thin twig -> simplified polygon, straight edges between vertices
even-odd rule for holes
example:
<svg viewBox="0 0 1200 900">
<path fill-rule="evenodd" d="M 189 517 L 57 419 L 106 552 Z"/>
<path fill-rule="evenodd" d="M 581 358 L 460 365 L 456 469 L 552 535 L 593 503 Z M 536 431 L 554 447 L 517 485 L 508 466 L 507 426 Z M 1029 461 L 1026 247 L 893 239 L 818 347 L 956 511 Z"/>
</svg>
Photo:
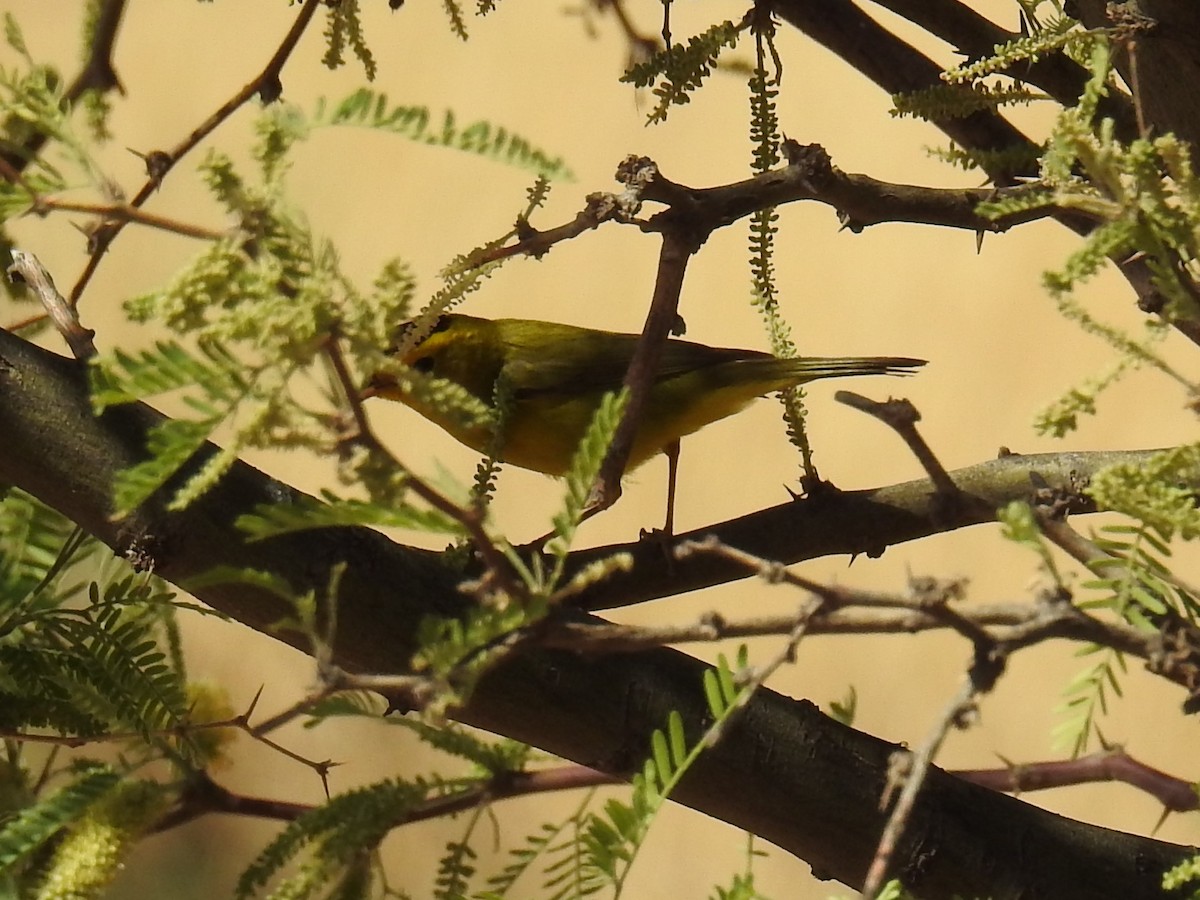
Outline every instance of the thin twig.
<svg viewBox="0 0 1200 900">
<path fill-rule="evenodd" d="M 228 236 L 229 232 L 212 229 L 148 212 L 131 205 L 122 203 L 100 204 L 73 202 L 50 197 L 35 197 L 32 210 L 35 214 L 44 215 L 51 211 L 79 212 L 100 217 L 105 225 L 117 221 L 135 223 L 188 237 L 206 240 L 218 240 Z"/>
<path fill-rule="evenodd" d="M 11 254 L 13 262 L 7 271 L 12 279 L 24 281 L 35 293 L 52 322 L 66 341 L 76 359 L 85 361 L 95 356 L 97 351 L 93 341 L 96 331 L 82 326 L 77 312 L 58 291 L 49 273 L 36 257 L 31 253 L 13 248 Z"/>
<path fill-rule="evenodd" d="M 847 390 L 838 390 L 834 396 L 835 401 L 870 415 L 892 428 L 903 440 L 927 474 L 938 492 L 947 497 L 957 497 L 961 492 L 916 427 L 921 418 L 920 413 L 908 399 L 891 399 L 881 402 Z"/>
<path fill-rule="evenodd" d="M 702 241 L 684 229 L 664 232 L 650 308 L 623 382 L 630 395 L 622 418 L 615 432 L 607 454 L 601 466 L 589 505 L 591 513 L 612 506 L 621 495 L 621 482 L 650 394 L 666 342 L 677 320 L 677 311 L 684 278 L 689 260 Z"/>
<path fill-rule="evenodd" d="M 261 72 L 239 90 L 170 151 L 157 151 L 146 155 L 149 178 L 128 205 L 135 208 L 143 206 L 159 187 L 167 173 L 198 144 L 256 94 L 267 104 L 278 97 L 282 89 L 280 73 L 321 3 L 321 0 L 304 0 L 304 4 L 292 25 L 276 50 Z M 97 232 L 88 262 L 72 289 L 70 297 L 72 305 L 77 303 L 109 247 L 123 229 L 126 219 Z"/>
<path fill-rule="evenodd" d="M 1196 810 L 1200 805 L 1193 782 L 1165 773 L 1129 756 L 1122 748 L 1110 748 L 1075 759 L 1013 764 L 1000 769 L 978 770 L 954 770 L 951 774 L 993 790 L 1017 794 L 1025 792 L 1079 784 L 1112 781 L 1124 782 L 1157 799 L 1170 812 L 1184 812 Z"/>
<path fill-rule="evenodd" d="M 863 897 L 875 898 L 883 886 L 891 863 L 933 759 L 951 728 L 964 722 L 973 710 L 978 692 L 972 679 L 968 677 L 940 716 L 917 752 L 900 750 L 893 754 L 893 776 L 903 780 L 903 786 L 885 826 L 862 888 Z"/>
</svg>

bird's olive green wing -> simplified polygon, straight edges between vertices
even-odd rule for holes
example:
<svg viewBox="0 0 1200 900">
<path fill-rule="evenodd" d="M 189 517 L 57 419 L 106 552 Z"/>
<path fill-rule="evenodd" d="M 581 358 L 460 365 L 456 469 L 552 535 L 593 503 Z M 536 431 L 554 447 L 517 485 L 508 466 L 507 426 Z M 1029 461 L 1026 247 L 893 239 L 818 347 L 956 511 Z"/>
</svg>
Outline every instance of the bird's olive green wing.
<svg viewBox="0 0 1200 900">
<path fill-rule="evenodd" d="M 503 336 L 508 349 L 503 373 L 520 398 L 558 393 L 604 393 L 620 390 L 639 336 L 558 326 L 546 331 L 546 323 L 539 323 L 540 329 L 513 329 Z M 723 363 L 750 358 L 771 358 L 766 354 L 750 351 L 711 347 L 686 341 L 669 340 L 663 349 L 655 379 L 656 383 Z"/>
</svg>

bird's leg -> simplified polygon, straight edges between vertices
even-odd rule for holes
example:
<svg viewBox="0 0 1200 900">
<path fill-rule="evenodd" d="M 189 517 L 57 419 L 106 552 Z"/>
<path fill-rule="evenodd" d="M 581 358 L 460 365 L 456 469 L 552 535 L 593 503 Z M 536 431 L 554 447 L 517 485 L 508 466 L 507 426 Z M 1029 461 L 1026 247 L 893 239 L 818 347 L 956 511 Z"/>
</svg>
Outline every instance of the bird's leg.
<svg viewBox="0 0 1200 900">
<path fill-rule="evenodd" d="M 668 461 L 668 479 L 666 516 L 663 531 L 665 538 L 671 538 L 674 534 L 674 513 L 676 494 L 677 477 L 680 448 L 680 442 L 677 438 L 663 449 Z"/>
</svg>

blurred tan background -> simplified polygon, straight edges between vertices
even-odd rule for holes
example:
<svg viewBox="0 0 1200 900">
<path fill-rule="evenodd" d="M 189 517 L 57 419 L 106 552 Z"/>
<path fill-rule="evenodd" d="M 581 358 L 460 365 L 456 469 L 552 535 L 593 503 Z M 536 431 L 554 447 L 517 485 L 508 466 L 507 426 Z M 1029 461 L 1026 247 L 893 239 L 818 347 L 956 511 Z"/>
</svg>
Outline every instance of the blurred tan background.
<svg viewBox="0 0 1200 900">
<path fill-rule="evenodd" d="M 1060 227 L 1038 224 L 987 239 L 977 255 L 974 234 L 887 224 L 858 235 L 840 231 L 832 209 L 803 203 L 782 210 L 778 263 L 784 306 L 802 353 L 913 355 L 931 360 L 919 377 L 902 382 L 860 381 L 853 388 L 876 397 L 900 391 L 922 409 L 924 434 L 950 469 L 990 458 L 1002 444 L 1020 452 L 1161 446 L 1192 437 L 1178 388 L 1148 374 L 1136 375 L 1103 401 L 1100 416 L 1062 443 L 1034 436 L 1029 423 L 1036 410 L 1101 366 L 1106 350 L 1061 319 L 1039 287 L 1042 270 L 1059 264 L 1075 243 Z M 410 1 L 393 15 L 382 2 L 366 4 L 366 34 L 381 67 L 375 87 L 396 103 L 453 109 L 460 123 L 486 118 L 565 158 L 578 180 L 558 185 L 533 224 L 548 228 L 572 217 L 588 192 L 614 189 L 614 167 L 628 153 L 649 155 L 672 180 L 703 187 L 744 178 L 750 155 L 745 81 L 722 74 L 664 125 L 645 127 L 648 99 L 617 83 L 628 51 L 615 22 L 576 5 L 506 3 L 487 20 L 473 20 L 467 45 L 453 37 L 438 3 Z M 532 177 L 525 171 L 359 129 L 321 132 L 296 154 L 292 197 L 318 231 L 338 243 L 346 270 L 366 287 L 384 260 L 397 253 L 413 263 L 427 297 L 442 264 L 510 227 Z M 142 184 L 142 163 L 127 151 L 172 146 L 262 67 L 298 11 L 277 3 L 208 4 L 131 0 L 115 58 L 128 97 L 116 98 L 106 172 L 131 195 Z M 784 131 L 802 143 L 822 143 L 840 168 L 881 178 L 932 185 L 975 186 L 980 181 L 928 158 L 922 147 L 947 143 L 931 127 L 888 117 L 889 99 L 822 49 L 783 29 L 784 84 L 779 107 Z M 858 727 L 889 740 L 918 744 L 959 683 L 970 651 L 959 639 L 923 637 L 809 639 L 772 687 L 827 707 L 854 686 L 859 697 Z M 651 291 L 658 241 L 611 224 L 553 250 L 543 261 L 513 260 L 464 309 L 475 314 L 536 317 L 626 331 L 640 329 Z M 785 501 L 798 466 L 773 402 L 762 402 L 684 442 L 677 526 L 684 531 Z M 952 735 L 939 761 L 945 767 L 983 767 L 1059 756 L 1049 737 L 1062 687 L 1084 664 L 1068 645 L 1021 652 L 971 731 Z M 909 575 L 968 576 L 971 599 L 987 602 L 1025 597 L 1036 580 L 1035 560 L 1001 542 L 993 526 L 889 549 L 882 559 L 824 559 L 798 567 L 806 577 L 898 590 Z M 272 823 L 210 818 L 144 842 L 114 889 L 113 897 L 203 898 L 227 895 L 238 872 L 276 829 Z M 745 843 L 736 830 L 673 807 L 654 828 L 627 897 L 702 897 L 742 868 Z M 314 678 L 310 660 L 238 625 L 193 621 L 187 634 L 191 672 L 227 685 L 241 707 L 262 687 L 261 713 L 270 714 L 299 697 Z M 767 346 L 750 298 L 744 225 L 715 234 L 690 267 L 681 309 L 690 339 L 732 346 Z M 847 489 L 919 477 L 919 466 L 882 425 L 834 403 L 831 382 L 810 388 L 810 434 L 822 476 Z M 129 227 L 112 249 L 85 297 L 83 314 L 102 348 L 150 339 L 123 325 L 119 302 L 157 286 L 201 247 L 186 239 Z M 1143 674 L 1135 663 L 1103 732 L 1146 763 L 1193 778 L 1195 727 L 1177 711 L 1183 694 Z M 330 777 L 334 792 L 394 774 L 413 775 L 442 764 L 422 755 L 400 729 L 361 723 L 278 735 L 297 753 L 345 762 Z M 1025 799 L 1086 821 L 1149 834 L 1160 817 L 1155 801 L 1123 785 L 1101 785 L 1042 793 Z M 784 589 L 748 581 L 622 613 L 627 621 L 689 621 L 710 608 L 729 616 L 795 609 L 798 598 Z M 149 209 L 216 227 L 227 224 L 196 181 L 195 166 L 210 145 L 242 157 L 256 109 L 247 107 L 173 173 Z M 16 14 L 34 56 L 73 76 L 78 58 L 80 4 L 0 0 L 0 10 Z M 322 787 L 308 769 L 243 740 L 221 783 L 247 793 L 319 802 Z M 660 460 L 635 473 L 616 509 L 585 526 L 580 545 L 626 540 L 661 522 L 666 466 Z M 437 860 L 462 821 L 403 828 L 386 842 L 391 883 L 419 898 L 430 893 Z M 409 411 L 372 410 L 407 462 L 432 472 L 436 460 L 468 482 L 476 457 Z M 516 541 L 539 534 L 559 495 L 555 481 L 512 469 L 505 473 L 494 510 L 498 523 Z M 356 62 L 333 74 L 322 68 L 320 27 L 312 27 L 284 72 L 284 100 L 311 110 L 318 97 L 341 98 L 362 79 Z M 63 215 L 13 225 L 22 247 L 38 254 L 65 291 L 85 264 L 83 240 Z M 769 856 L 756 864 L 759 890 L 772 897 L 816 898 L 851 892 L 812 879 L 805 864 L 759 843 Z M 498 808 L 508 845 L 580 802 L 572 796 L 507 803 Z M 300 454 L 251 460 L 305 490 L 332 483 L 329 466 Z M 744 10 L 737 4 L 695 2 L 676 6 L 672 28 L 677 40 Z M 1091 283 L 1082 297 L 1117 322 L 1135 323 L 1131 297 L 1115 277 Z M 1171 841 L 1200 843 L 1196 819 L 1174 816 L 1157 833 Z M 659 3 L 629 1 L 628 8 L 646 34 L 658 31 Z M 974 5 L 1015 28 L 1015 11 L 996 1 Z M 1195 566 L 1193 548 L 1182 548 L 1178 564 L 1185 577 Z M 1046 112 L 1033 110 L 1021 122 L 1044 129 Z M 922 47 L 949 63 L 949 48 L 926 42 Z M 765 639 L 751 646 L 761 659 L 778 645 Z M 1173 340 L 1167 351 L 1182 364 L 1187 347 Z"/>
</svg>

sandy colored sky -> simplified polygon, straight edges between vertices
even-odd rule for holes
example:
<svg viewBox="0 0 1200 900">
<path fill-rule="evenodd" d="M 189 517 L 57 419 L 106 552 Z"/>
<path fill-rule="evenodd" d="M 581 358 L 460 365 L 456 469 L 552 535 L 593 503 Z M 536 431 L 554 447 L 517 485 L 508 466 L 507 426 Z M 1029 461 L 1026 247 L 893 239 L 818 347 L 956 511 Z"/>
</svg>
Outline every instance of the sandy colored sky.
<svg viewBox="0 0 1200 900">
<path fill-rule="evenodd" d="M 1029 425 L 1036 410 L 1104 365 L 1106 349 L 1058 317 L 1039 280 L 1076 245 L 1063 229 L 1040 223 L 987 239 L 977 254 L 974 234 L 909 225 L 880 225 L 858 234 L 840 230 L 833 210 L 813 203 L 782 209 L 778 265 L 784 308 L 802 352 L 826 355 L 895 354 L 928 358 L 929 367 L 904 383 L 858 382 L 853 388 L 876 397 L 902 392 L 921 408 L 925 437 L 950 469 L 991 458 L 1002 444 L 1020 452 L 1164 446 L 1192 437 L 1177 387 L 1147 373 L 1137 374 L 1102 403 L 1102 415 L 1062 442 L 1036 436 Z M 702 187 L 745 178 L 750 156 L 745 81 L 723 75 L 661 126 L 644 125 L 648 101 L 617 81 L 627 52 L 615 22 L 564 4 L 505 4 L 488 20 L 473 20 L 468 44 L 451 36 L 439 3 L 410 1 L 397 14 L 374 2 L 364 16 L 381 71 L 375 88 L 394 100 L 505 125 L 567 160 L 577 180 L 557 186 L 535 225 L 551 227 L 572 217 L 588 192 L 613 189 L 615 165 L 629 153 L 651 156 L 671 180 Z M 357 129 L 322 133 L 297 152 L 291 194 L 316 231 L 336 241 L 347 272 L 366 287 L 383 261 L 398 253 L 411 262 L 429 296 L 442 264 L 508 228 L 532 178 L 527 172 Z M 115 60 L 128 96 L 115 99 L 114 140 L 102 154 L 107 174 L 130 195 L 142 184 L 141 163 L 127 151 L 173 145 L 260 69 L 297 12 L 286 3 L 219 4 L 131 0 Z M 823 145 L 840 168 L 885 179 L 933 185 L 976 186 L 980 177 L 948 169 L 922 148 L 946 142 L 928 126 L 888 117 L 889 99 L 821 48 L 785 32 L 781 122 L 790 138 Z M 960 682 L 970 649 L 957 639 L 924 637 L 810 639 L 772 687 L 822 705 L 858 690 L 860 728 L 893 742 L 919 743 Z M 542 318 L 625 331 L 640 329 L 653 285 L 658 242 L 632 228 L 609 225 L 536 260 L 514 260 L 463 308 L 472 314 Z M 798 469 L 775 404 L 764 402 L 683 442 L 678 528 L 691 529 L 785 501 Z M 947 767 L 981 767 L 1056 757 L 1049 735 L 1066 681 L 1084 665 L 1067 645 L 1021 652 L 970 732 L 952 735 L 939 762 Z M 1036 561 L 985 527 L 889 549 L 880 560 L 823 559 L 798 567 L 805 576 L 858 586 L 900 590 L 909 574 L 967 577 L 972 601 L 1024 598 L 1037 583 Z M 149 841 L 131 861 L 113 896 L 221 897 L 273 826 L 209 819 Z M 684 809 L 670 809 L 653 833 L 627 896 L 701 897 L 741 868 L 745 844 L 738 832 Z M 298 697 L 314 678 L 309 659 L 238 626 L 203 621 L 188 626 L 192 673 L 226 683 L 237 706 L 263 687 L 262 711 L 272 713 Z M 681 307 L 690 340 L 765 348 L 766 338 L 750 300 L 744 225 L 715 234 L 690 267 Z M 810 388 L 810 434 L 822 476 L 847 489 L 919 478 L 918 464 L 880 424 L 832 402 L 835 384 Z M 200 248 L 186 238 L 128 229 L 103 263 L 82 307 L 102 349 L 151 339 L 122 322 L 120 300 L 156 288 Z M 1188 779 L 1196 726 L 1177 712 L 1182 695 L 1133 667 L 1104 733 L 1146 762 Z M 362 724 L 281 735 L 299 753 L 345 761 L 332 777 L 333 790 L 429 768 L 400 729 Z M 800 598 L 786 590 L 748 581 L 622 613 L 627 621 L 687 621 L 712 608 L 729 616 L 794 609 Z M 1149 834 L 1160 816 L 1154 801 L 1122 785 L 1052 791 L 1025 799 L 1087 821 Z M 661 521 L 666 465 L 656 460 L 631 477 L 620 505 L 583 530 L 582 545 L 630 539 Z M 410 412 L 397 407 L 373 412 L 405 461 L 431 472 L 438 463 L 468 482 L 476 457 Z M 216 776 L 234 790 L 318 802 L 321 786 L 309 771 L 257 746 L 243 745 L 234 766 Z M 31 52 L 74 74 L 79 30 L 73 4 L 0 0 L 22 23 Z M 495 505 L 496 521 L 517 542 L 541 533 L 560 488 L 542 475 L 508 470 Z M 360 83 L 358 67 L 325 71 L 319 29 L 313 28 L 284 72 L 284 100 L 311 109 L 319 97 L 341 98 Z M 440 850 L 463 826 L 457 821 L 406 829 L 386 842 L 394 885 L 427 894 Z M 83 240 L 64 217 L 16 224 L 20 245 L 37 253 L 65 288 L 85 263 Z M 194 176 L 198 152 L 172 175 L 149 209 L 216 227 L 227 225 Z M 812 879 L 805 864 L 764 846 L 759 889 L 774 897 L 824 898 L 837 889 Z M 252 458 L 275 475 L 310 490 L 332 483 L 329 465 L 297 455 Z M 508 804 L 498 811 L 512 839 L 579 803 L 568 798 Z M 1126 326 L 1136 322 L 1130 294 L 1108 275 L 1089 284 L 1080 298 Z M 673 33 L 686 36 L 718 18 L 740 17 L 740 6 L 704 1 L 677 5 Z M 206 143 L 242 157 L 256 110 L 247 107 Z M 1200 843 L 1196 820 L 1173 816 L 1158 832 L 1167 840 Z M 643 31 L 655 32 L 659 3 L 628 3 Z M 998 1 L 975 4 L 1012 28 L 1016 16 Z M 1020 120 L 1039 135 L 1047 114 L 1034 109 Z M 1177 564 L 1185 577 L 1195 565 L 1194 548 L 1183 547 Z M 946 47 L 924 43 L 941 61 L 952 59 Z M 1174 340 L 1166 350 L 1178 362 L 1187 348 Z M 751 645 L 763 657 L 777 645 L 764 639 Z"/>
</svg>

